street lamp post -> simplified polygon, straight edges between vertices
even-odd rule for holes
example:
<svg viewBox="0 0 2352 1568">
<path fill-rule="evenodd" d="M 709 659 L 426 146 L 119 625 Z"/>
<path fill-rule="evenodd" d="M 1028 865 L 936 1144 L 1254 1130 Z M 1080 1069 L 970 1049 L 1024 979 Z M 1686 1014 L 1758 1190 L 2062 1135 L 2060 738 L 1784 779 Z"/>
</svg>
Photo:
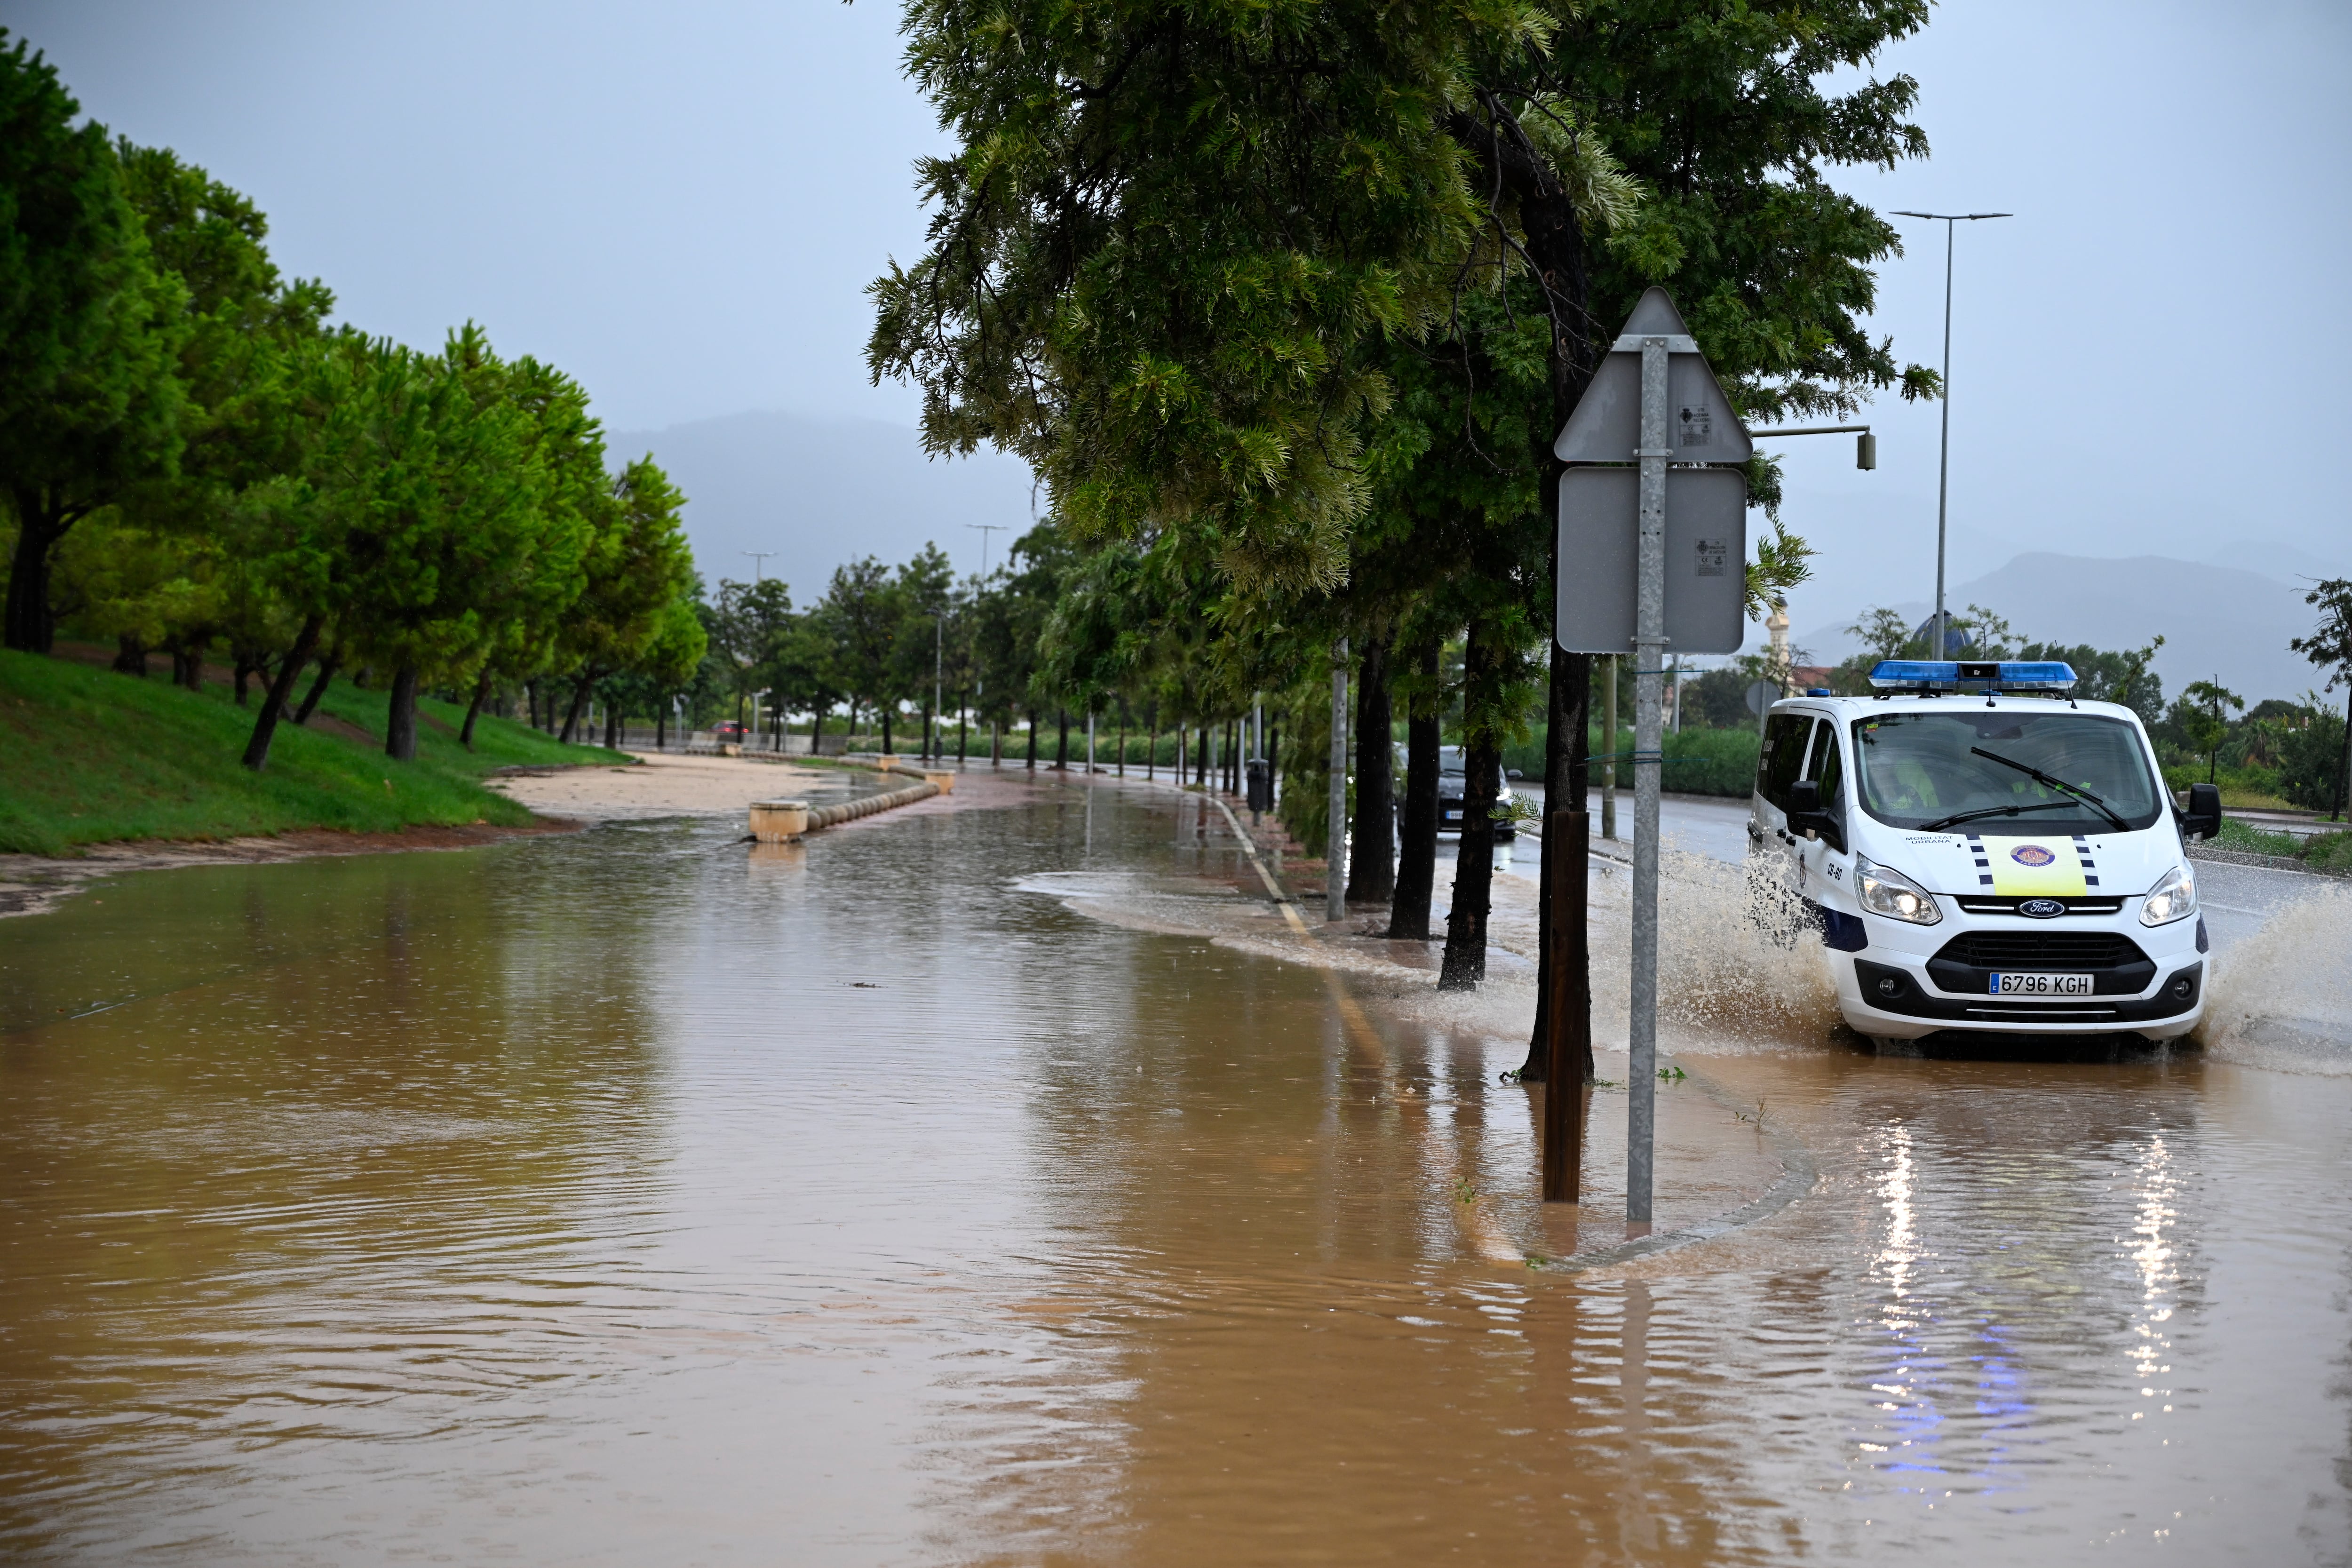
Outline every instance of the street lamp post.
<svg viewBox="0 0 2352 1568">
<path fill-rule="evenodd" d="M 1946 565 L 1950 392 L 1949 376 L 1953 283 L 1954 226 L 1959 221 L 1980 221 L 2014 216 L 2005 213 L 1940 214 L 1899 210 L 1893 214 L 1947 223 L 1947 282 L 1943 350 L 1941 437 L 1939 463 L 1938 522 L 1936 600 L 1932 657 L 1939 660 L 1947 656 L 1948 618 L 1946 603 Z"/>
</svg>

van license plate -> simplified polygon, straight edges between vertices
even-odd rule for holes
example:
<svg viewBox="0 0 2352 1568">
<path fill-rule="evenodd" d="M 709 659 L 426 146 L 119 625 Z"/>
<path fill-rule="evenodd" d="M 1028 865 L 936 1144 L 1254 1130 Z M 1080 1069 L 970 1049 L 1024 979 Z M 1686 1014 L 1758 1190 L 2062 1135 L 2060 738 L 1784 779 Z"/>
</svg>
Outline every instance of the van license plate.
<svg viewBox="0 0 2352 1568">
<path fill-rule="evenodd" d="M 2095 977 L 2086 973 L 1995 973 L 1990 975 L 1990 994 L 2000 995 L 2082 996 L 2093 994 Z"/>
</svg>

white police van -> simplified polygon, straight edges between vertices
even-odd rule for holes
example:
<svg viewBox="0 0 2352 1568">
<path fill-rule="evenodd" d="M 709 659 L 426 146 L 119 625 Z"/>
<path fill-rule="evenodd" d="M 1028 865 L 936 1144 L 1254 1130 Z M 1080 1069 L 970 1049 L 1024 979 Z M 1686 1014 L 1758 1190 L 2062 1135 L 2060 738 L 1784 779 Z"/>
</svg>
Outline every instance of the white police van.
<svg viewBox="0 0 2352 1568">
<path fill-rule="evenodd" d="M 1857 1031 L 1879 1040 L 1913 1039 L 1946 1029 L 2047 1037 L 2127 1032 L 2159 1040 L 2188 1033 L 2203 1014 L 2210 947 L 2185 842 L 2220 830 L 2219 792 L 2195 784 L 2187 813 L 2177 812 L 2137 715 L 2118 705 L 2074 700 L 2074 672 L 2063 663 L 1885 660 L 1872 671 L 1872 698 L 1834 698 L 1820 690 L 1774 703 L 1768 714 L 1749 826 L 1752 854 L 1775 857 L 1823 934 L 1845 1018 Z"/>
</svg>

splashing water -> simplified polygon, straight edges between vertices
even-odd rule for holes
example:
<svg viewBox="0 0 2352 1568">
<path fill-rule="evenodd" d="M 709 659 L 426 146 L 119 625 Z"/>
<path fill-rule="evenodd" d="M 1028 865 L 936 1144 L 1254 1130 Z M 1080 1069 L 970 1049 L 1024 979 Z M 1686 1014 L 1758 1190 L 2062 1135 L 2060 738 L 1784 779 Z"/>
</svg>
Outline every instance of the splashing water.
<svg viewBox="0 0 2352 1568">
<path fill-rule="evenodd" d="M 2274 912 L 2253 935 L 2231 948 L 2216 964 L 2205 1017 L 2195 1037 L 2214 1058 L 2278 1070 L 2352 1077 L 2352 888 L 2327 887 Z"/>
<path fill-rule="evenodd" d="M 1775 862 L 1760 858 L 1736 864 L 1668 847 L 1662 849 L 1660 886 L 1659 1026 L 1662 1048 L 1695 1055 L 1745 1055 L 1825 1047 L 1842 1023 L 1835 990 L 1818 932 L 1803 928 L 1801 897 Z M 1617 874 L 1615 894 L 1604 906 L 1597 895 L 1592 944 L 1595 1043 L 1622 1047 L 1627 1032 L 1630 984 L 1630 878 Z"/>
<path fill-rule="evenodd" d="M 1667 845 L 1661 859 L 1659 989 L 1661 1047 L 1680 1054 L 1733 1056 L 1826 1048 L 1843 1023 L 1820 935 L 1805 926 L 1801 898 L 1779 862 L 1765 858 L 1737 865 Z M 1438 993 L 1433 967 L 1401 963 L 1396 948 L 1290 932 L 1265 903 L 1198 879 L 1100 871 L 1035 873 L 1014 883 L 1021 890 L 1055 896 L 1075 912 L 1138 930 L 1202 936 L 1237 952 L 1351 973 L 1381 984 L 1391 1012 L 1407 1021 L 1498 1037 L 1526 1037 L 1535 1013 L 1536 902 L 1533 887 L 1516 879 L 1496 879 L 1486 979 L 1475 992 Z M 1630 876 L 1612 866 L 1591 882 L 1590 939 L 1595 1046 L 1605 1050 L 1625 1047 L 1630 994 Z"/>
</svg>

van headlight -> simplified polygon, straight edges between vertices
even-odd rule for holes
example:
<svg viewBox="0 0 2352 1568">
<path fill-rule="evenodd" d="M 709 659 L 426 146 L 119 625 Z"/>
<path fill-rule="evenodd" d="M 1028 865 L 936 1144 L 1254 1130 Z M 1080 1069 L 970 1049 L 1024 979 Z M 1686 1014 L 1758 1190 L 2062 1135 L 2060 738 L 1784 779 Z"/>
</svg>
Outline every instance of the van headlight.
<svg viewBox="0 0 2352 1568">
<path fill-rule="evenodd" d="M 2198 906 L 2193 876 L 2185 865 L 2177 865 L 2158 881 L 2145 900 L 2139 916 L 2141 924 L 2153 927 L 2172 923 L 2195 913 Z"/>
<path fill-rule="evenodd" d="M 1864 907 L 1873 912 L 1919 925 L 1932 925 L 1940 922 L 1941 913 L 1935 898 L 1908 879 L 1862 856 L 1855 857 L 1854 888 Z"/>
</svg>

